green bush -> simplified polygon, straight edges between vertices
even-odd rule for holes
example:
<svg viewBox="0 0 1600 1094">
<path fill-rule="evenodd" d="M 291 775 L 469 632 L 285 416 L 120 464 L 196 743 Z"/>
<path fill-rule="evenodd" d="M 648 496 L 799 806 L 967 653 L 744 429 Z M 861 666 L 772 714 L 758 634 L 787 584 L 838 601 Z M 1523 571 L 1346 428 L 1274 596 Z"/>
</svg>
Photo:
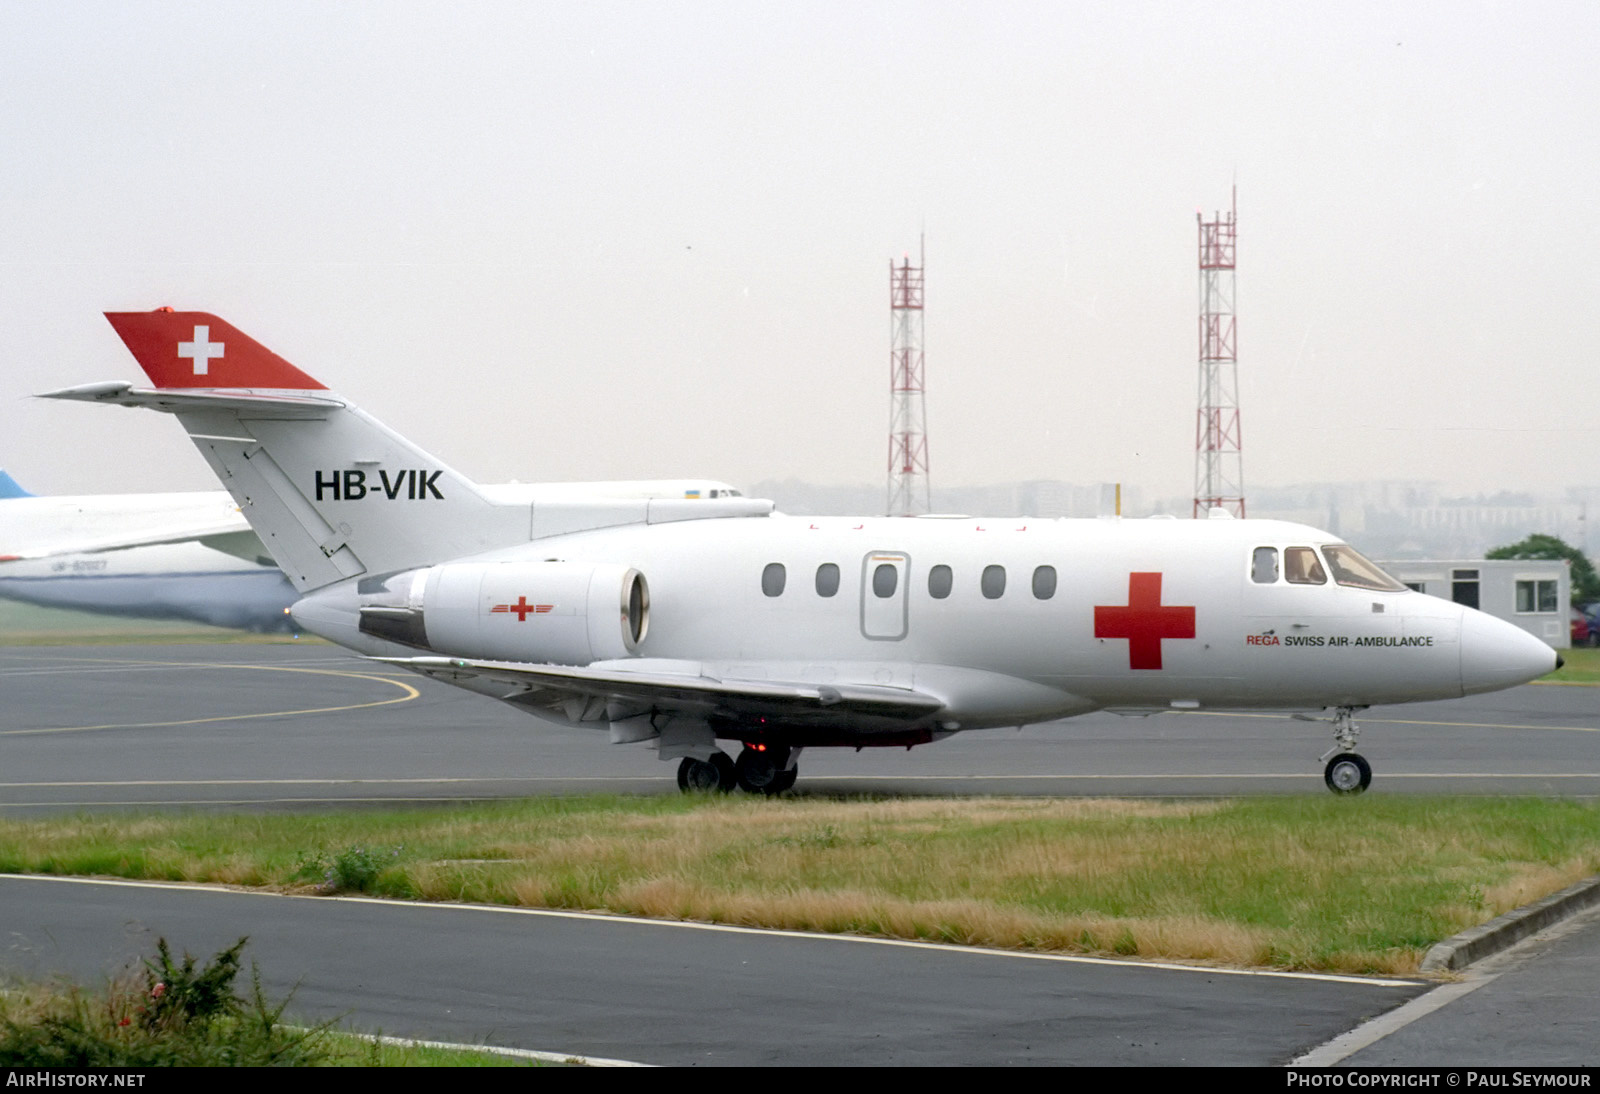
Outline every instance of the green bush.
<svg viewBox="0 0 1600 1094">
<path fill-rule="evenodd" d="M 202 1066 L 276 1066 L 317 1064 L 326 1058 L 326 1028 L 288 1029 L 279 1021 L 286 1002 L 270 1005 L 261 989 L 259 972 L 253 965 L 249 996 L 241 997 L 234 989 L 245 937 L 198 968 L 192 955 L 174 962 L 165 939 L 159 940 L 157 957 L 145 960 L 142 974 L 131 974 L 110 982 L 102 992 L 91 993 L 73 985 L 58 986 L 37 1000 L 0 1000 L 0 1067 L 45 1068 Z"/>
</svg>

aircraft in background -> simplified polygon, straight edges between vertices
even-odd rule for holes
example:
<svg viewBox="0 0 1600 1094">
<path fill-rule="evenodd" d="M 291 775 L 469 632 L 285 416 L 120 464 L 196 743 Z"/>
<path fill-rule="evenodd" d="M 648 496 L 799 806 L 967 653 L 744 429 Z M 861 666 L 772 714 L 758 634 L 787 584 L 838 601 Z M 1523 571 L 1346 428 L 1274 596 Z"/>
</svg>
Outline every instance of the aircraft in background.
<svg viewBox="0 0 1600 1094">
<path fill-rule="evenodd" d="M 216 492 L 37 497 L 18 488 L 0 501 L 0 597 L 45 607 L 157 619 L 178 619 L 263 632 L 286 630 L 293 626 L 287 611 L 297 595 L 226 492 Z"/>
<path fill-rule="evenodd" d="M 1094 711 L 1253 710 L 1334 712 L 1324 781 L 1339 794 L 1365 790 L 1372 770 L 1356 748 L 1355 712 L 1372 704 L 1452 698 L 1521 684 L 1558 667 L 1555 651 L 1512 624 L 1406 588 L 1335 536 L 1300 524 L 1254 520 L 1097 519 L 786 518 L 758 499 L 578 499 L 512 504 L 461 476 L 221 319 L 202 312 L 108 313 L 107 317 L 156 387 L 114 381 L 50 392 L 47 397 L 147 407 L 175 414 L 300 594 L 292 615 L 307 630 L 363 653 L 505 701 L 531 714 L 607 728 L 612 742 L 650 741 L 663 760 L 679 760 L 679 786 L 776 792 L 793 784 L 801 751 L 818 747 L 912 747 L 964 730 L 1041 722 Z"/>
<path fill-rule="evenodd" d="M 259 632 L 293 630 L 288 608 L 299 597 L 226 491 L 40 497 L 27 492 L 8 474 L 0 470 L 0 597 L 44 607 L 127 617 L 184 620 Z M 556 499 L 738 496 L 738 491 L 721 481 L 693 479 L 495 485 L 484 489 L 509 504 Z"/>
</svg>

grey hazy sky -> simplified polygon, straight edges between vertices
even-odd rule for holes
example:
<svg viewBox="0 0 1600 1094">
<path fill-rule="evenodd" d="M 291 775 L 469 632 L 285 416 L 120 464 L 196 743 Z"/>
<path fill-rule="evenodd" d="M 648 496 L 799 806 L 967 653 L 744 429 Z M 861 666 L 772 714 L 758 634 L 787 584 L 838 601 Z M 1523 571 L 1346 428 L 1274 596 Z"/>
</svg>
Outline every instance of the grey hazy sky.
<svg viewBox="0 0 1600 1094">
<path fill-rule="evenodd" d="M 217 312 L 468 474 L 484 481 L 685 475 L 881 482 L 888 420 L 887 264 L 928 234 L 928 415 L 934 488 L 1012 479 L 1121 480 L 1161 495 L 1191 492 L 1196 365 L 1195 210 L 1226 207 L 1235 177 L 1240 191 L 1239 347 L 1247 483 L 1429 477 L 1463 489 L 1544 488 L 1600 480 L 1600 213 L 1600 5 L 1585 3 L 1282 4 L 594 3 L 78 3 L 0 4 L 0 329 L 5 330 L 0 464 L 43 493 L 212 488 L 214 480 L 167 417 L 25 399 L 27 393 L 86 381 L 143 378 L 99 312 L 166 305 Z"/>
</svg>

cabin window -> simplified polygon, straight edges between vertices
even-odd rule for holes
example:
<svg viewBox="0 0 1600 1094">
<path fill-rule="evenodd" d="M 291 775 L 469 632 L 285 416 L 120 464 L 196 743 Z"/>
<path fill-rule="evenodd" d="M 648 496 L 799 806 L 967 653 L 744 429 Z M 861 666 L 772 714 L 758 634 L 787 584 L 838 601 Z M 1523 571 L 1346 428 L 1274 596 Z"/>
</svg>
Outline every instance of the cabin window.
<svg viewBox="0 0 1600 1094">
<path fill-rule="evenodd" d="M 1555 613 L 1558 609 L 1558 582 L 1554 580 L 1523 580 L 1516 582 L 1516 611 L 1520 613 Z"/>
<path fill-rule="evenodd" d="M 882 600 L 892 597 L 896 591 L 898 580 L 898 569 L 894 564 L 884 563 L 877 566 L 873 572 L 872 585 L 874 595 Z"/>
<path fill-rule="evenodd" d="M 1322 550 L 1336 583 L 1345 586 L 1382 591 L 1402 591 L 1406 587 L 1352 547 L 1340 545 L 1325 545 Z"/>
<path fill-rule="evenodd" d="M 928 585 L 929 596 L 936 599 L 944 599 L 950 595 L 953 585 L 953 577 L 951 568 L 947 565 L 935 565 L 929 570 Z"/>
<path fill-rule="evenodd" d="M 1033 573 L 1032 582 L 1032 591 L 1036 599 L 1043 600 L 1051 599 L 1055 593 L 1057 584 L 1057 576 L 1054 567 L 1045 565 L 1036 568 Z"/>
<path fill-rule="evenodd" d="M 1252 557 L 1251 576 L 1254 583 L 1269 584 L 1276 583 L 1278 576 L 1278 553 L 1275 547 L 1256 547 Z"/>
<path fill-rule="evenodd" d="M 783 564 L 777 563 L 771 563 L 765 567 L 762 574 L 761 585 L 763 593 L 769 597 L 778 597 L 783 593 L 786 581 L 786 570 Z"/>
<path fill-rule="evenodd" d="M 984 568 L 981 576 L 980 587 L 983 597 L 990 599 L 998 599 L 1004 594 L 1006 582 L 1006 573 L 1004 567 L 999 565 L 991 565 Z"/>
<path fill-rule="evenodd" d="M 822 597 L 832 597 L 838 592 L 840 580 L 840 570 L 837 564 L 825 563 L 818 567 L 815 578 L 815 586 L 817 594 Z"/>
<path fill-rule="evenodd" d="M 1309 547 L 1290 547 L 1285 549 L 1284 555 L 1286 580 L 1291 583 L 1317 585 L 1326 584 L 1327 576 L 1314 550 Z"/>
</svg>

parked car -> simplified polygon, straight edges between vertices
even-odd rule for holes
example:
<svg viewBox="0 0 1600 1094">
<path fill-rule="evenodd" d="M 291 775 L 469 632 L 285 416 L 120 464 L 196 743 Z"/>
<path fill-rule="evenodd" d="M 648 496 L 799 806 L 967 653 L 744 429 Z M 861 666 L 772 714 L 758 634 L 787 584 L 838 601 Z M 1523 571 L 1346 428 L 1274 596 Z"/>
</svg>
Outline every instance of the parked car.
<svg viewBox="0 0 1600 1094">
<path fill-rule="evenodd" d="M 1600 645 L 1600 620 L 1596 619 L 1592 613 L 1587 613 L 1574 606 L 1570 611 L 1571 619 L 1570 642 L 1573 647 Z"/>
</svg>

